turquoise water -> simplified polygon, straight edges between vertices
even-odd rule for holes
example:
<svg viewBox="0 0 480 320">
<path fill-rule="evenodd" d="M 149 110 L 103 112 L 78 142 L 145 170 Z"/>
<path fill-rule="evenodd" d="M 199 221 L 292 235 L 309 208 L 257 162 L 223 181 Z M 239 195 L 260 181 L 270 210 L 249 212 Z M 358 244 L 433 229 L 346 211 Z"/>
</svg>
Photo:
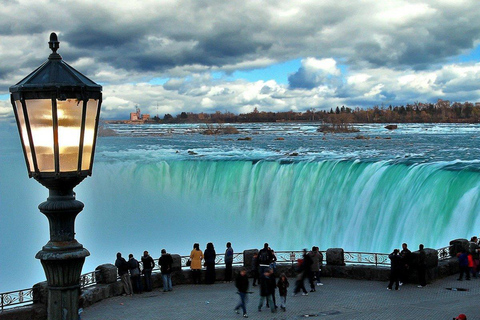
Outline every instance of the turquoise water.
<svg viewBox="0 0 480 320">
<path fill-rule="evenodd" d="M 154 125 L 144 126 L 110 125 L 120 136 L 99 138 L 93 174 L 76 188 L 77 199 L 85 203 L 85 210 L 78 216 L 76 225 L 77 239 L 92 253 L 85 263 L 84 272 L 90 271 L 100 264 L 114 261 L 116 252 L 132 253 L 138 258 L 145 249 L 157 258 L 162 248 L 174 253 L 187 254 L 194 242 L 199 242 L 203 250 L 207 242 L 213 242 L 218 252 L 223 252 L 225 243 L 231 241 L 236 251 L 260 247 L 266 241 L 276 250 L 299 249 L 317 244 L 322 250 L 332 247 L 342 247 L 349 251 L 388 252 L 406 242 L 414 249 L 422 242 L 427 247 L 437 248 L 445 246 L 454 238 L 469 238 L 480 231 L 479 202 L 480 173 L 478 125 L 399 125 L 399 130 L 388 131 L 381 125 L 359 125 L 360 133 L 325 135 L 316 132 L 317 124 L 252 124 L 236 126 L 242 131 L 239 135 L 205 136 L 198 133 L 203 127 L 198 125 Z M 0 266 L 0 274 L 6 275 L 14 267 L 28 275 L 22 280 L 1 277 L 0 292 L 28 287 L 44 278 L 40 263 L 33 256 L 48 240 L 48 227 L 46 219 L 37 209 L 38 204 L 46 199 L 48 191 L 33 180 L 28 179 L 16 132 L 13 127 L 3 125 L 0 129 L 4 142 L 0 147 L 0 229 L 0 251 L 7 261 Z M 248 136 L 252 141 L 236 140 Z"/>
</svg>

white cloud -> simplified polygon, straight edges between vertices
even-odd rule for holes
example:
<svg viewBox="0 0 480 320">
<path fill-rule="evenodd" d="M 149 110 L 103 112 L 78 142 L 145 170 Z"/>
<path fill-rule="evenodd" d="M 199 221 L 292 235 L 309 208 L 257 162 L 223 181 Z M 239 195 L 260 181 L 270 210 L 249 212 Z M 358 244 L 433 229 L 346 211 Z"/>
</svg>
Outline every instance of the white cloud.
<svg viewBox="0 0 480 320">
<path fill-rule="evenodd" d="M 477 84 L 479 80 L 479 64 L 454 62 L 457 55 L 466 53 L 480 43 L 480 20 L 477 16 L 478 2 L 474 0 L 451 1 L 443 0 L 422 1 L 390 0 L 341 1 L 333 0 L 292 2 L 285 0 L 272 2 L 250 1 L 236 3 L 220 0 L 198 2 L 185 0 L 169 1 L 64 1 L 60 7 L 56 1 L 3 1 L 0 16 L 0 59 L 0 95 L 8 94 L 8 87 L 19 81 L 48 57 L 48 36 L 51 31 L 59 32 L 60 53 L 66 61 L 104 87 L 104 117 L 124 117 L 138 105 L 152 114 L 163 113 L 195 112 L 225 110 L 236 112 L 250 111 L 257 107 L 262 110 L 305 110 L 311 107 L 326 109 L 340 105 L 367 107 L 387 101 L 398 104 L 414 101 L 434 101 L 438 98 L 463 101 L 480 100 Z M 224 80 L 237 71 L 267 68 L 271 65 L 302 60 L 299 70 L 284 70 L 284 79 L 290 74 L 289 86 L 280 84 L 274 79 L 265 78 L 261 81 Z M 154 78 L 166 79 L 165 86 L 148 84 Z M 226 74 L 225 78 L 213 79 L 211 73 Z M 0 104 L 0 117 L 5 114 L 5 107 Z"/>
<path fill-rule="evenodd" d="M 340 75 L 340 71 L 337 67 L 337 64 L 335 60 L 331 58 L 320 59 L 316 59 L 310 57 L 302 61 L 302 65 L 305 69 L 310 70 L 314 72 L 323 72 L 327 74 L 334 75 Z"/>
</svg>

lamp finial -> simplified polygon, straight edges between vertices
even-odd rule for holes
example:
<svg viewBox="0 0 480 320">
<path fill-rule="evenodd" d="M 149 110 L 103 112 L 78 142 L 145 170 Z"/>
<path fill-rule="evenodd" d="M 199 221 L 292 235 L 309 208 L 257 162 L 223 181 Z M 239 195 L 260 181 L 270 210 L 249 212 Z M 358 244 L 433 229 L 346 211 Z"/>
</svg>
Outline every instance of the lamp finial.
<svg viewBox="0 0 480 320">
<path fill-rule="evenodd" d="M 56 33 L 52 32 L 50 36 L 49 46 L 50 48 L 53 52 L 53 54 L 55 54 L 59 47 L 59 43 L 58 38 Z"/>
</svg>

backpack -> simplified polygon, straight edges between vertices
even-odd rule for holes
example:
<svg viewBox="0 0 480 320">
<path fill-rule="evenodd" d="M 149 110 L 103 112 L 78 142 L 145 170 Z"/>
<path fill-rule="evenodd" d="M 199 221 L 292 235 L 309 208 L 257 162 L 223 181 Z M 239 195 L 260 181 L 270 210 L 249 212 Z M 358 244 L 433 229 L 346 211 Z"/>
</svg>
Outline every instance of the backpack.
<svg viewBox="0 0 480 320">
<path fill-rule="evenodd" d="M 268 251 L 266 250 L 261 250 L 259 253 L 258 258 L 259 264 L 268 264 L 270 263 L 269 258 Z"/>
</svg>

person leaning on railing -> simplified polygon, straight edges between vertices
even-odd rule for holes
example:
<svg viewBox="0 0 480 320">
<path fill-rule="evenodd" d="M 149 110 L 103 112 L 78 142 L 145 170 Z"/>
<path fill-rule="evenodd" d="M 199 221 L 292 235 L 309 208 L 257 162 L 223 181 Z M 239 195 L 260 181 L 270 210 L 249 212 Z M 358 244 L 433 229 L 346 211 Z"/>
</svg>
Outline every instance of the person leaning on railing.
<svg viewBox="0 0 480 320">
<path fill-rule="evenodd" d="M 128 263 L 127 262 L 122 256 L 120 252 L 117 253 L 117 258 L 115 262 L 115 266 L 116 266 L 118 270 L 118 274 L 120 277 L 124 286 L 125 294 L 131 296 L 132 296 L 133 292 L 131 281 L 128 271 L 129 271 Z"/>
</svg>

